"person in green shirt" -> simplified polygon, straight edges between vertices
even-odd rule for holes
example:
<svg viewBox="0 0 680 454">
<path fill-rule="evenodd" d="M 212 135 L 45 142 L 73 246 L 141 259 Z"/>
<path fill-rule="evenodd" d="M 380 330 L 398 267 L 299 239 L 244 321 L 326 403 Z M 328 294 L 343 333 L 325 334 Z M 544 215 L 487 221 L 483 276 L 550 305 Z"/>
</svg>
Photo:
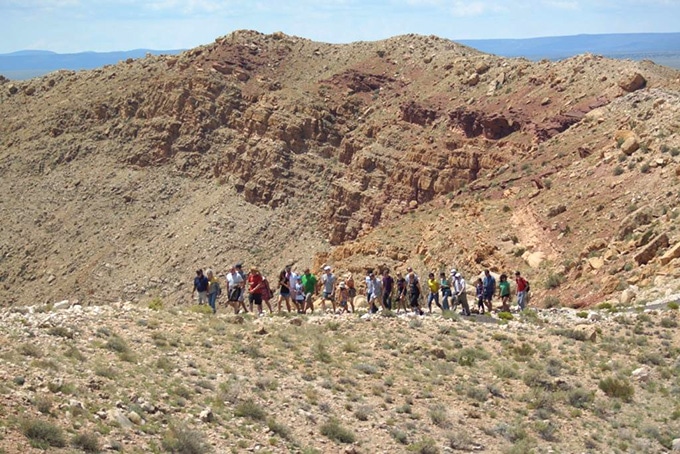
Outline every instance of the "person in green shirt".
<svg viewBox="0 0 680 454">
<path fill-rule="evenodd" d="M 306 313 L 307 308 L 311 309 L 312 314 L 314 312 L 313 297 L 317 291 L 318 282 L 316 277 L 310 271 L 308 267 L 302 276 L 301 282 L 305 295 L 305 300 L 306 304 L 303 310 L 303 313 Z"/>
<path fill-rule="evenodd" d="M 509 304 L 510 296 L 510 284 L 507 279 L 507 275 L 502 274 L 498 285 L 499 291 L 499 296 L 502 303 L 501 312 L 509 312 L 510 310 Z"/>
</svg>

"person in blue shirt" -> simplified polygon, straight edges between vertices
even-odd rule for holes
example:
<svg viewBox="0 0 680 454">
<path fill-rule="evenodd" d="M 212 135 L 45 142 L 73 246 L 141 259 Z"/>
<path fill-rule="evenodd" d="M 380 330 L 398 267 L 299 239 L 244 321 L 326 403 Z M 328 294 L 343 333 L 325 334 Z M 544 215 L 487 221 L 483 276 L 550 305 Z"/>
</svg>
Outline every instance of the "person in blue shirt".
<svg viewBox="0 0 680 454">
<path fill-rule="evenodd" d="M 207 293 L 209 282 L 208 278 L 203 275 L 202 269 L 196 270 L 196 276 L 194 279 L 194 283 L 192 293 L 192 299 L 194 298 L 194 294 L 198 291 L 198 301 L 199 305 L 208 303 L 208 298 Z"/>
<path fill-rule="evenodd" d="M 492 300 L 496 290 L 496 282 L 495 278 L 491 275 L 489 270 L 487 268 L 484 272 L 483 287 L 484 294 L 483 297 L 484 302 L 486 305 L 490 314 L 492 310 Z"/>
</svg>

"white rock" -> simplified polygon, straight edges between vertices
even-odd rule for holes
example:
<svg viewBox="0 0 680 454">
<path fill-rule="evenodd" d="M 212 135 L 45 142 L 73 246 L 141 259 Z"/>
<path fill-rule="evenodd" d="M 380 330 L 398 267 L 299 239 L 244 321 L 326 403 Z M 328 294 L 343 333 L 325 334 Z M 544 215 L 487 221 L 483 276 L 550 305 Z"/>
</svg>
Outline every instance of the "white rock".
<svg viewBox="0 0 680 454">
<path fill-rule="evenodd" d="M 59 310 L 66 309 L 70 307 L 70 303 L 69 300 L 64 300 L 53 304 L 53 310 Z"/>
</svg>

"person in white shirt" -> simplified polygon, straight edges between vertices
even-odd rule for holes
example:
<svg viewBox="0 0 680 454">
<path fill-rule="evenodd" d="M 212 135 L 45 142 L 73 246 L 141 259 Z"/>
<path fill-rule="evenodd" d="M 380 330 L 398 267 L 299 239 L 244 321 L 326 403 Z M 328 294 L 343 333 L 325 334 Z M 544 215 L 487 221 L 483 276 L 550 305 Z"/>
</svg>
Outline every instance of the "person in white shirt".
<svg viewBox="0 0 680 454">
<path fill-rule="evenodd" d="M 454 287 L 456 299 L 456 305 L 460 303 L 463 309 L 462 315 L 470 316 L 470 311 L 467 299 L 466 290 L 466 284 L 461 274 L 457 272 L 454 277 Z"/>
<path fill-rule="evenodd" d="M 330 266 L 324 266 L 324 272 L 321 277 L 321 283 L 323 287 L 322 296 L 322 310 L 326 313 L 326 308 L 325 304 L 326 300 L 330 300 L 332 304 L 333 310 L 334 315 L 336 311 L 335 296 L 335 289 L 336 277 L 332 274 L 332 270 Z"/>
<path fill-rule="evenodd" d="M 239 263 L 231 267 L 230 272 L 226 274 L 225 278 L 227 283 L 227 292 L 229 304 L 233 305 L 236 314 L 238 314 L 241 307 L 243 308 L 244 312 L 248 312 L 244 302 L 245 276 L 242 271 L 242 265 Z"/>
</svg>

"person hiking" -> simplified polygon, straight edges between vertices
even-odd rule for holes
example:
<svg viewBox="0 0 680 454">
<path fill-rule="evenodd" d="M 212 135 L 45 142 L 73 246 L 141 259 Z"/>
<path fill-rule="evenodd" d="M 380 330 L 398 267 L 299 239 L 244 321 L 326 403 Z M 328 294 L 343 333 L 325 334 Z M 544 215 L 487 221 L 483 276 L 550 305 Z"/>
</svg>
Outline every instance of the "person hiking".
<svg viewBox="0 0 680 454">
<path fill-rule="evenodd" d="M 305 305 L 302 310 L 302 313 L 306 313 L 307 309 L 311 309 L 311 313 L 314 313 L 313 298 L 317 291 L 317 285 L 318 281 L 316 277 L 311 273 L 309 268 L 306 268 L 301 278 L 302 285 L 305 296 Z"/>
<path fill-rule="evenodd" d="M 432 301 L 443 311 L 442 307 L 439 302 L 439 292 L 440 286 L 439 281 L 435 279 L 434 273 L 429 273 L 427 282 L 429 290 L 427 301 L 428 311 L 431 315 L 432 311 Z"/>
<path fill-rule="evenodd" d="M 399 271 L 396 276 L 397 300 L 396 304 L 397 306 L 397 315 L 399 312 L 400 308 L 403 308 L 405 313 L 407 312 L 406 301 L 408 290 L 406 280 Z"/>
<path fill-rule="evenodd" d="M 485 314 L 484 297 L 484 291 L 483 280 L 479 277 L 475 283 L 475 293 L 477 302 L 478 310 L 479 314 Z"/>
<path fill-rule="evenodd" d="M 466 290 L 466 284 L 460 272 L 456 272 L 455 277 L 454 283 L 454 287 L 455 295 L 457 300 L 457 304 L 461 305 L 463 310 L 462 310 L 461 314 L 467 316 L 471 316 L 470 310 L 467 299 Z"/>
<path fill-rule="evenodd" d="M 348 305 L 349 295 L 347 287 L 345 282 L 341 281 L 338 286 L 337 293 L 340 304 L 340 314 L 348 312 Z"/>
<path fill-rule="evenodd" d="M 353 314 L 355 312 L 354 303 L 357 293 L 354 280 L 352 274 L 349 274 L 345 282 L 347 287 L 348 297 L 348 302 Z"/>
<path fill-rule="evenodd" d="M 208 280 L 208 302 L 214 315 L 216 312 L 216 301 L 221 293 L 219 282 L 211 269 L 206 269 L 206 276 Z"/>
<path fill-rule="evenodd" d="M 269 310 L 271 315 L 273 312 L 270 302 L 274 295 L 274 293 L 271 288 L 270 284 L 266 276 L 262 276 L 263 280 L 262 285 L 262 300 Z"/>
<path fill-rule="evenodd" d="M 304 313 L 305 303 L 305 293 L 304 288 L 302 284 L 302 276 L 296 276 L 296 282 L 294 287 L 295 291 L 294 296 L 295 300 L 295 304 L 297 308 L 297 312 L 300 314 Z"/>
<path fill-rule="evenodd" d="M 442 295 L 442 304 L 443 310 L 447 311 L 450 309 L 449 304 L 449 299 L 452 295 L 451 288 L 451 282 L 446 276 L 446 272 L 441 272 L 439 276 L 440 280 L 440 287 Z"/>
<path fill-rule="evenodd" d="M 379 309 L 378 310 L 377 304 L 383 305 L 382 298 L 383 291 L 382 284 L 382 279 L 372 273 L 371 274 L 371 299 L 369 302 L 369 312 L 373 313 L 377 313 Z"/>
<path fill-rule="evenodd" d="M 424 313 L 420 307 L 420 302 L 421 290 L 418 278 L 411 268 L 408 269 L 412 270 L 406 275 L 405 279 L 408 284 L 408 296 L 411 309 L 412 308 L 413 312 L 419 315 L 423 315 Z"/>
<path fill-rule="evenodd" d="M 517 299 L 518 311 L 522 311 L 526 308 L 527 302 L 527 295 L 529 288 L 529 284 L 527 280 L 523 277 L 521 275 L 520 271 L 516 271 L 515 276 Z"/>
<path fill-rule="evenodd" d="M 278 283 L 279 289 L 279 297 L 277 301 L 277 310 L 279 314 L 281 312 L 282 302 L 286 301 L 285 302 L 286 306 L 288 312 L 291 312 L 291 286 L 290 279 L 291 269 L 291 265 L 286 265 L 284 269 L 279 273 Z"/>
<path fill-rule="evenodd" d="M 324 272 L 321 277 L 322 293 L 322 308 L 323 312 L 326 312 L 326 300 L 330 300 L 333 308 L 333 313 L 336 313 L 335 292 L 336 276 L 332 273 L 332 269 L 329 265 L 324 267 Z"/>
<path fill-rule="evenodd" d="M 510 284 L 507 279 L 507 274 L 501 274 L 498 286 L 499 288 L 499 296 L 501 300 L 501 305 L 502 303 L 501 310 L 503 312 L 510 312 L 509 302 L 510 298 Z"/>
<path fill-rule="evenodd" d="M 253 310 L 253 304 L 257 309 L 258 315 L 263 316 L 262 308 L 264 285 L 264 280 L 258 269 L 255 267 L 251 267 L 247 278 L 249 293 L 249 301 L 251 313 Z"/>
<path fill-rule="evenodd" d="M 208 304 L 208 298 L 207 293 L 209 281 L 207 277 L 204 276 L 202 269 L 198 269 L 196 272 L 196 276 L 194 279 L 192 294 L 192 299 L 194 298 L 194 294 L 198 291 L 198 305 Z"/>
<path fill-rule="evenodd" d="M 245 277 L 241 269 L 241 264 L 239 263 L 230 268 L 230 272 L 225 276 L 227 285 L 226 288 L 229 304 L 233 306 L 235 313 L 238 314 L 242 306 L 244 312 L 248 312 L 244 302 Z"/>
<path fill-rule="evenodd" d="M 394 284 L 394 279 L 390 276 L 388 268 L 383 271 L 382 284 L 382 290 L 383 294 L 382 299 L 382 305 L 384 309 L 392 310 L 392 302 L 391 298 L 393 290 Z"/>
<path fill-rule="evenodd" d="M 492 300 L 496 290 L 496 282 L 495 278 L 491 275 L 489 270 L 487 268 L 484 272 L 483 285 L 483 299 L 490 314 L 492 311 Z"/>
</svg>

